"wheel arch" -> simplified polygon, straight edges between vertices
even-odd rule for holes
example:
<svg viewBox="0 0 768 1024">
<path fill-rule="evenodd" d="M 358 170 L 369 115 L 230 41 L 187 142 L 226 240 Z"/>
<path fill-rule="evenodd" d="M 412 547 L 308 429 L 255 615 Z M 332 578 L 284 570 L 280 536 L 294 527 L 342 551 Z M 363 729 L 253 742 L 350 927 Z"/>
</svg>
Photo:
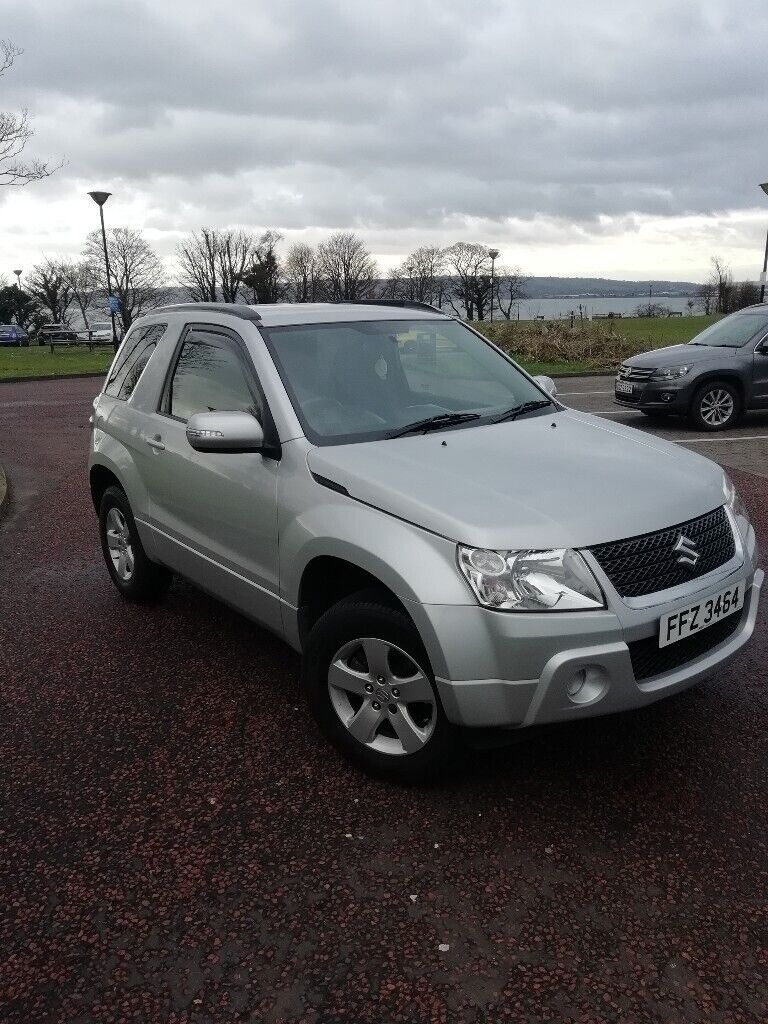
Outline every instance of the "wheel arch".
<svg viewBox="0 0 768 1024">
<path fill-rule="evenodd" d="M 374 592 L 381 597 L 383 603 L 403 613 L 413 622 L 407 606 L 383 580 L 354 561 L 335 555 L 316 555 L 305 566 L 299 584 L 297 617 L 300 642 L 303 648 L 306 636 L 314 624 L 327 610 L 340 601 L 360 591 Z"/>
<path fill-rule="evenodd" d="M 746 408 L 746 389 L 744 380 L 738 372 L 734 370 L 727 370 L 723 371 L 713 370 L 706 372 L 693 382 L 693 388 L 689 404 L 689 412 L 693 407 L 693 403 L 696 397 L 703 386 L 717 382 L 721 382 L 733 385 L 737 389 L 742 411 Z"/>
<path fill-rule="evenodd" d="M 96 463 L 91 466 L 89 473 L 89 481 L 91 497 L 96 513 L 99 513 L 102 498 L 106 490 L 111 486 L 116 486 L 125 491 L 123 484 L 115 472 L 110 468 L 100 463 Z"/>
</svg>

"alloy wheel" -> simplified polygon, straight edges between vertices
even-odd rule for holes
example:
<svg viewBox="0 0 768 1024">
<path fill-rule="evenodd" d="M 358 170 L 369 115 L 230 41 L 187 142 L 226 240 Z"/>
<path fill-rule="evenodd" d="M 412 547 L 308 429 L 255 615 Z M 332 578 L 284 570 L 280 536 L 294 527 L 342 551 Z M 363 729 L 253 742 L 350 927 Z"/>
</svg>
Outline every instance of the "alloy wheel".
<svg viewBox="0 0 768 1024">
<path fill-rule="evenodd" d="M 111 560 L 118 578 L 123 582 L 127 582 L 131 579 L 134 569 L 134 555 L 129 527 L 123 514 L 117 507 L 112 507 L 107 514 L 106 523 L 106 531 L 107 543 Z"/>
<path fill-rule="evenodd" d="M 434 731 L 437 719 L 436 699 L 429 678 L 409 654 L 393 644 L 377 638 L 360 638 L 345 644 L 332 658 L 328 673 L 328 688 L 332 706 L 343 725 L 359 743 L 378 752 L 394 756 L 414 754 L 428 743 Z"/>
<path fill-rule="evenodd" d="M 700 402 L 700 416 L 709 427 L 720 427 L 727 423 L 733 416 L 735 405 L 733 397 L 729 392 L 722 388 L 713 388 L 703 395 Z"/>
</svg>

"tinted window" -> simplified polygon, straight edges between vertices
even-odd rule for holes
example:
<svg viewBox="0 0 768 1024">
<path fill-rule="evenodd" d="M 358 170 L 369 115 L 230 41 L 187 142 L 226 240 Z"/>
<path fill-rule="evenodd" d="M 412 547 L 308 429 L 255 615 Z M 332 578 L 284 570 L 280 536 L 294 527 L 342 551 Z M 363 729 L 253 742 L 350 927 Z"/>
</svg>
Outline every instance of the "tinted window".
<svg viewBox="0 0 768 1024">
<path fill-rule="evenodd" d="M 192 330 L 184 341 L 172 379 L 168 398 L 167 411 L 175 417 L 187 421 L 194 413 L 212 411 L 248 411 L 262 421 L 260 406 L 248 386 L 243 365 L 232 342 L 225 336 L 212 331 Z"/>
<path fill-rule="evenodd" d="M 316 444 L 383 438 L 419 419 L 456 412 L 476 412 L 478 425 L 518 404 L 546 399 L 540 390 L 494 348 L 455 320 L 419 320 L 355 322 L 261 329 L 307 435 Z"/>
<path fill-rule="evenodd" d="M 740 347 L 768 330 L 768 314 L 760 312 L 730 316 L 717 322 L 695 337 L 690 343 L 694 345 L 704 345 L 714 347 L 725 347 L 736 348 Z"/>
<path fill-rule="evenodd" d="M 122 399 L 128 399 L 133 391 L 154 347 L 166 330 L 166 325 L 158 324 L 141 328 L 127 335 L 111 369 L 104 390 L 107 395 Z M 140 368 L 135 366 L 140 362 Z"/>
<path fill-rule="evenodd" d="M 150 342 L 144 344 L 139 353 L 138 357 L 133 361 L 124 377 L 119 393 L 117 397 L 123 400 L 128 400 L 131 396 L 148 362 L 150 357 L 156 346 L 155 342 Z"/>
</svg>

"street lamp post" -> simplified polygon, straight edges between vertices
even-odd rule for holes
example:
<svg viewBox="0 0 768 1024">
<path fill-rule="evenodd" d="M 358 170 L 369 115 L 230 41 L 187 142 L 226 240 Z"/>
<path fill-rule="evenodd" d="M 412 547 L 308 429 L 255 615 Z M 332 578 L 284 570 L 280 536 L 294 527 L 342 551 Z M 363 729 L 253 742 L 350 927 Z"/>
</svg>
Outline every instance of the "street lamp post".
<svg viewBox="0 0 768 1024">
<path fill-rule="evenodd" d="M 766 278 L 766 274 L 768 271 L 768 233 L 767 231 L 763 266 L 761 280 L 760 302 L 765 302 Z M 768 196 L 768 182 L 761 184 L 761 188 Z"/>
<path fill-rule="evenodd" d="M 107 284 L 108 300 L 112 299 L 111 275 L 106 237 L 103 208 L 111 193 L 102 191 L 91 191 L 88 194 L 99 207 L 104 256 L 107 279 Z M 112 330 L 112 335 L 113 349 L 117 352 L 118 345 L 114 310 L 113 310 L 111 301 L 109 301 Z"/>
<path fill-rule="evenodd" d="M 21 294 L 20 285 L 20 278 L 22 273 L 22 269 L 15 269 L 13 272 L 17 279 L 17 323 L 20 327 Z"/>
<path fill-rule="evenodd" d="M 494 298 L 495 261 L 501 253 L 496 249 L 489 249 L 488 252 L 492 262 L 491 273 L 491 289 L 490 312 L 490 321 L 493 322 Z"/>
</svg>

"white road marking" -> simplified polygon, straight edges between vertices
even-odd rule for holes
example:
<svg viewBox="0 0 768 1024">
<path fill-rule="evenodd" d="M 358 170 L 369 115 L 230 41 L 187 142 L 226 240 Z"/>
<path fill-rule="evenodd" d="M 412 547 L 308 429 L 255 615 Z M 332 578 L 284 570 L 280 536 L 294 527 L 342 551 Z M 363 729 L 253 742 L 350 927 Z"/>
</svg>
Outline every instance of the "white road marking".
<svg viewBox="0 0 768 1024">
<path fill-rule="evenodd" d="M 678 439 L 666 438 L 666 440 L 670 440 L 674 443 L 719 443 L 733 441 L 747 441 L 768 440 L 768 434 L 763 435 L 756 435 L 746 436 L 740 435 L 724 437 L 717 437 L 719 436 L 685 439 Z"/>
</svg>

